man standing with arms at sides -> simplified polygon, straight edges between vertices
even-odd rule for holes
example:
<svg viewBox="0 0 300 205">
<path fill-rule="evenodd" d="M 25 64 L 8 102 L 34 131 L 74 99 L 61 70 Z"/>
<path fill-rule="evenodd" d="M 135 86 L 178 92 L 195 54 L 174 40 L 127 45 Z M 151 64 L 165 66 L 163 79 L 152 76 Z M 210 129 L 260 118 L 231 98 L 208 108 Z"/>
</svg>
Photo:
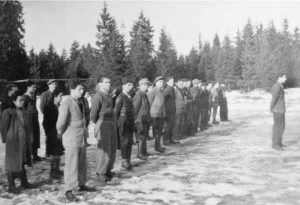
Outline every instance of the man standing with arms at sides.
<svg viewBox="0 0 300 205">
<path fill-rule="evenodd" d="M 184 105 L 183 86 L 183 81 L 184 80 L 180 79 L 176 81 L 176 85 L 174 86 L 175 98 L 176 111 L 175 120 L 175 124 L 173 130 L 173 135 L 175 140 L 178 140 L 182 138 L 183 124 L 184 106 L 186 105 Z"/>
<path fill-rule="evenodd" d="M 152 120 L 152 124 L 153 134 L 155 141 L 155 147 L 154 145 L 155 150 L 162 153 L 165 152 L 166 148 L 162 147 L 161 144 L 161 137 L 163 134 L 163 128 L 165 116 L 165 112 L 164 93 L 164 80 L 163 76 L 157 76 L 154 81 L 155 87 L 148 93 L 148 97 L 150 105 L 150 112 Z"/>
<path fill-rule="evenodd" d="M 80 200 L 74 196 L 72 191 L 79 185 L 79 191 L 95 191 L 95 189 L 86 186 L 85 184 L 87 180 L 86 177 L 87 169 L 86 146 L 87 129 L 85 119 L 84 107 L 79 99 L 83 96 L 84 88 L 83 84 L 78 80 L 74 79 L 69 81 L 70 95 L 66 100 L 64 100 L 59 108 L 59 114 L 56 126 L 57 127 L 58 137 L 62 139 L 65 150 L 65 162 L 64 177 L 66 196 L 67 200 L 71 202 Z"/>
<path fill-rule="evenodd" d="M 38 118 L 38 111 L 36 105 L 36 86 L 34 82 L 32 81 L 28 81 L 27 84 L 27 89 L 25 94 L 24 95 L 24 105 L 25 111 L 26 109 L 29 114 L 29 116 L 32 126 L 32 134 L 33 138 L 32 145 L 32 150 L 33 160 L 36 161 L 40 161 L 42 158 L 38 156 L 38 148 L 40 148 L 40 130 Z"/>
<path fill-rule="evenodd" d="M 111 88 L 111 81 L 109 77 L 102 76 L 98 80 L 97 92 L 93 98 L 91 107 L 90 118 L 95 125 L 94 129 L 94 133 L 95 137 L 98 141 L 96 156 L 96 172 L 98 179 L 101 184 L 104 184 L 112 179 L 113 175 L 112 171 L 115 160 L 116 153 L 117 149 L 117 141 L 116 124 L 114 119 L 113 110 L 113 101 L 112 97 L 109 93 Z"/>
<path fill-rule="evenodd" d="M 175 97 L 174 82 L 174 78 L 172 77 L 168 77 L 167 80 L 167 85 L 164 91 L 164 98 L 166 114 L 164 125 L 164 130 L 163 145 L 166 146 L 173 145 L 179 142 L 175 142 L 173 138 L 173 131 L 175 123 L 176 108 Z"/>
<path fill-rule="evenodd" d="M 212 90 L 211 91 L 212 95 L 212 99 L 213 113 L 213 124 L 219 124 L 219 123 L 216 119 L 218 109 L 219 105 L 219 84 L 218 82 L 216 83 L 215 84 Z"/>
<path fill-rule="evenodd" d="M 52 79 L 47 82 L 47 84 L 49 89 L 41 94 L 40 101 L 40 110 L 43 115 L 43 127 L 45 132 L 46 138 L 46 142 L 49 137 L 48 135 L 46 134 L 51 132 L 51 128 L 48 128 L 47 124 L 48 126 L 47 120 L 50 119 L 49 116 L 53 114 L 51 113 L 54 102 L 53 92 L 56 90 L 57 86 L 57 82 L 53 79 Z M 48 149 L 46 145 L 46 154 L 47 152 L 48 154 Z M 36 159 L 37 161 L 40 159 Z M 47 154 L 45 155 L 49 156 Z"/>
<path fill-rule="evenodd" d="M 201 89 L 202 89 L 201 95 L 200 98 L 200 106 L 201 118 L 200 127 L 200 131 L 203 131 L 208 128 L 209 114 L 210 105 L 209 100 L 209 92 L 205 83 L 202 83 Z"/>
<path fill-rule="evenodd" d="M 194 79 L 192 82 L 193 86 L 190 89 L 192 97 L 192 111 L 194 122 L 194 126 L 193 128 L 195 134 L 198 130 L 198 128 L 200 113 L 200 89 L 198 85 L 201 82 L 197 79 Z"/>
<path fill-rule="evenodd" d="M 284 132 L 285 126 L 285 114 L 286 110 L 284 93 L 284 89 L 283 85 L 286 81 L 287 80 L 286 75 L 281 75 L 278 79 L 277 83 L 273 86 L 272 91 L 272 98 L 270 108 L 270 110 L 273 114 L 274 123 L 273 127 L 272 148 L 279 150 L 281 150 L 284 145 L 282 143 L 282 136 Z"/>
<path fill-rule="evenodd" d="M 118 125 L 118 130 L 120 138 L 121 144 L 121 150 L 122 164 L 121 166 L 127 170 L 132 170 L 133 167 L 131 163 L 131 156 L 133 140 L 133 135 L 135 123 L 134 122 L 134 108 L 130 94 L 133 88 L 133 83 L 131 80 L 127 79 L 123 79 L 122 91 L 117 98 L 114 110 L 114 115 Z"/>
<path fill-rule="evenodd" d="M 213 106 L 212 103 L 212 83 L 208 82 L 206 86 L 206 90 L 208 91 L 208 105 L 209 103 L 208 110 L 208 127 L 212 125 L 209 124 L 209 122 L 211 118 L 212 106 Z"/>
<path fill-rule="evenodd" d="M 151 122 L 150 110 L 150 106 L 146 93 L 148 89 L 150 81 L 146 78 L 144 78 L 139 81 L 139 88 L 136 94 L 133 99 L 134 110 L 135 112 L 135 116 L 136 134 L 138 142 L 138 149 L 137 158 L 144 160 L 146 160 L 148 155 L 147 150 L 147 137 L 148 127 Z"/>
<path fill-rule="evenodd" d="M 228 121 L 228 106 L 226 92 L 226 88 L 225 84 L 221 84 L 220 91 L 220 120 L 223 121 Z"/>
</svg>

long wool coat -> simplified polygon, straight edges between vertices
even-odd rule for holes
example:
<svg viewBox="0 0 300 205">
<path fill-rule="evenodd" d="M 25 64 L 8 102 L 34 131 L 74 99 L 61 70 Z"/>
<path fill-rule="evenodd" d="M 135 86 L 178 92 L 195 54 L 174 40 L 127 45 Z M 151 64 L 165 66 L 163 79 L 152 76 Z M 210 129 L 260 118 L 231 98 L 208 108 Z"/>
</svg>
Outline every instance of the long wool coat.
<svg viewBox="0 0 300 205">
<path fill-rule="evenodd" d="M 1 120 L 0 129 L 2 137 L 2 141 L 6 144 L 5 167 L 7 172 L 20 172 L 22 169 L 22 163 L 30 166 L 32 165 L 31 156 L 31 147 L 32 139 L 30 119 L 28 113 L 24 110 L 20 110 L 23 119 L 20 119 L 17 112 L 15 108 L 8 108 L 2 113 Z"/>
</svg>

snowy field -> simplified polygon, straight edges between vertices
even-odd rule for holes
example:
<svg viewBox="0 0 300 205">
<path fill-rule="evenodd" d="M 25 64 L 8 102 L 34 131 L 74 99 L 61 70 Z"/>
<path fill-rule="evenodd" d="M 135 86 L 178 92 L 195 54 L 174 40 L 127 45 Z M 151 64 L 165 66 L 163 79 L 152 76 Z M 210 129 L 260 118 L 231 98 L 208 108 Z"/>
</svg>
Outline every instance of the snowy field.
<svg viewBox="0 0 300 205">
<path fill-rule="evenodd" d="M 254 91 L 245 95 L 235 91 L 228 94 L 230 122 L 223 123 L 197 135 L 183 140 L 181 144 L 175 147 L 170 147 L 165 154 L 156 154 L 153 149 L 153 141 L 148 141 L 150 147 L 148 151 L 153 154 L 146 162 L 136 159 L 136 146 L 132 155 L 134 167 L 133 171 L 127 172 L 120 170 L 120 154 L 118 154 L 114 170 L 118 176 L 109 184 L 104 187 L 100 187 L 95 180 L 95 141 L 93 135 L 93 126 L 90 126 L 90 135 L 89 142 L 93 145 L 88 148 L 89 180 L 88 184 L 97 187 L 98 191 L 94 193 L 78 193 L 81 200 L 80 205 L 91 204 L 168 204 L 241 205 L 293 205 L 300 204 L 300 128 L 299 124 L 300 118 L 300 89 L 287 89 L 286 94 L 287 107 L 286 122 L 286 129 L 283 142 L 287 146 L 284 151 L 276 151 L 271 149 L 271 140 L 272 116 L 269 111 L 270 94 L 262 91 Z M 46 204 L 53 205 L 65 203 L 62 181 L 49 181 L 49 162 L 36 163 L 33 168 L 28 168 L 29 181 L 41 184 L 39 188 L 27 191 L 23 191 L 21 195 L 17 196 L 6 193 L 6 177 L 4 171 L 4 145 L 0 144 L 0 205 L 14 204 L 23 205 L 31 205 Z M 39 154 L 44 156 L 44 135 L 42 130 L 43 137 Z"/>
</svg>

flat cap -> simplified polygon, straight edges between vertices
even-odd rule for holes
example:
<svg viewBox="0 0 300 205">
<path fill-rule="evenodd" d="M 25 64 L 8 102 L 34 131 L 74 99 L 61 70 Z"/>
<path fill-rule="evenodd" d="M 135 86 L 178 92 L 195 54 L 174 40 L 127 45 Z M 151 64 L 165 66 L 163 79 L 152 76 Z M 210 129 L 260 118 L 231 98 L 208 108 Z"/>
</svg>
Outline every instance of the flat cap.
<svg viewBox="0 0 300 205">
<path fill-rule="evenodd" d="M 56 82 L 56 80 L 54 79 L 52 79 L 48 81 L 47 84 L 48 85 L 49 85 Z"/>
<path fill-rule="evenodd" d="M 200 81 L 199 79 L 193 79 L 192 82 L 193 84 L 197 84 L 201 82 Z"/>
<path fill-rule="evenodd" d="M 154 85 L 157 81 L 164 80 L 164 77 L 163 76 L 159 76 L 155 78 L 154 83 Z"/>
<path fill-rule="evenodd" d="M 139 85 L 146 84 L 150 84 L 150 80 L 149 82 L 148 78 L 144 78 L 139 81 Z"/>
</svg>

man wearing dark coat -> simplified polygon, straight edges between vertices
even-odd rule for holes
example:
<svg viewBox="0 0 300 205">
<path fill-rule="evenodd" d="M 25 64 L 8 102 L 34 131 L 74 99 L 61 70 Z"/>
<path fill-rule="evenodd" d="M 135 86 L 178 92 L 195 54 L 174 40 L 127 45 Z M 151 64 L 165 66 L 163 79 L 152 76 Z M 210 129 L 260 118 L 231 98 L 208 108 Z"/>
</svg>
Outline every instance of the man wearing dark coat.
<svg viewBox="0 0 300 205">
<path fill-rule="evenodd" d="M 185 136 L 190 136 L 195 134 L 194 127 L 195 125 L 193 117 L 193 107 L 191 91 L 191 80 L 186 79 L 184 83 L 184 87 L 183 92 L 184 93 L 185 105 L 184 118 L 183 122 L 184 124 L 183 128 L 183 132 Z"/>
<path fill-rule="evenodd" d="M 111 180 L 113 176 L 112 170 L 114 165 L 117 148 L 117 136 L 116 123 L 114 118 L 113 109 L 113 99 L 110 94 L 111 85 L 111 81 L 109 77 L 102 76 L 98 80 L 97 92 L 93 98 L 91 107 L 90 118 L 95 125 L 94 130 L 94 135 L 98 142 L 96 156 L 96 173 L 101 184 Z"/>
<path fill-rule="evenodd" d="M 131 156 L 133 141 L 133 134 L 135 126 L 134 119 L 134 108 L 130 94 L 133 88 L 133 82 L 129 79 L 123 79 L 122 93 L 117 97 L 114 112 L 115 119 L 117 120 L 119 136 L 120 136 L 121 146 L 122 167 L 130 171 L 133 167 L 131 163 Z"/>
<path fill-rule="evenodd" d="M 226 92 L 225 84 L 221 84 L 221 86 L 219 92 L 219 96 L 220 112 L 220 120 L 223 121 L 228 121 L 228 106 Z"/>
<path fill-rule="evenodd" d="M 286 75 L 281 75 L 278 79 L 277 83 L 273 86 L 272 91 L 272 98 L 270 106 L 270 110 L 273 114 L 274 123 L 273 128 L 272 147 L 275 149 L 280 150 L 284 146 L 282 143 L 282 136 L 284 132 L 285 126 L 285 114 L 286 110 L 284 93 L 284 89 L 283 85 L 286 81 L 287 80 Z"/>
<path fill-rule="evenodd" d="M 50 136 L 46 134 L 50 132 L 51 128 L 48 128 L 47 124 L 48 119 L 51 118 L 52 113 L 51 112 L 51 108 L 53 107 L 54 101 L 53 93 L 56 89 L 57 88 L 57 84 L 55 80 L 53 79 L 52 79 L 47 82 L 47 84 L 49 89 L 41 94 L 40 101 L 40 110 L 43 115 L 43 126 L 45 133 L 46 137 L 46 141 Z M 48 147 L 46 146 L 46 156 L 50 156 L 47 154 L 48 152 Z"/>
<path fill-rule="evenodd" d="M 174 78 L 172 77 L 168 77 L 167 80 L 167 85 L 164 91 L 164 99 L 166 115 L 164 125 L 164 130 L 163 145 L 166 146 L 173 145 L 177 143 L 173 138 L 173 131 L 175 123 L 176 107 L 175 97 L 174 82 Z"/>
<path fill-rule="evenodd" d="M 137 156 L 139 159 L 146 160 L 149 153 L 147 153 L 147 136 L 148 128 L 151 122 L 150 107 L 150 106 L 146 93 L 148 89 L 150 81 L 146 78 L 144 78 L 139 81 L 139 88 L 135 95 L 133 99 L 133 102 L 135 114 L 135 119 L 136 133 L 138 144 L 138 149 Z"/>
<path fill-rule="evenodd" d="M 6 144 L 5 155 L 5 169 L 7 173 L 8 183 L 8 191 L 15 194 L 19 194 L 19 190 L 16 187 L 15 183 L 15 179 L 20 177 L 21 181 L 21 187 L 27 189 L 35 187 L 32 184 L 28 183 L 25 167 L 25 165 L 32 166 L 31 149 L 31 137 L 32 131 L 31 122 L 27 111 L 23 109 L 24 99 L 23 92 L 17 91 L 10 97 L 14 105 L 14 108 L 8 108 L 3 111 L 1 118 L 0 129 L 2 138 L 2 142 Z"/>
<path fill-rule="evenodd" d="M 32 150 L 33 160 L 36 161 L 40 161 L 42 158 L 38 156 L 38 150 L 40 147 L 40 130 L 38 118 L 38 111 L 36 105 L 36 86 L 34 82 L 32 81 L 28 81 L 27 84 L 27 90 L 24 96 L 24 107 L 27 111 L 29 113 L 30 119 L 32 126 L 32 137 L 33 135 Z"/>
<path fill-rule="evenodd" d="M 175 118 L 175 124 L 173 129 L 173 133 L 174 139 L 178 140 L 182 138 L 183 133 L 183 126 L 184 108 L 185 104 L 184 100 L 183 87 L 183 81 L 184 80 L 180 79 L 176 81 L 176 85 L 174 86 L 175 100 L 176 113 Z"/>
<path fill-rule="evenodd" d="M 161 138 L 163 134 L 163 127 L 166 114 L 165 110 L 164 95 L 164 80 L 163 76 L 157 76 L 154 81 L 155 87 L 149 92 L 148 93 L 148 98 L 150 105 L 150 113 L 152 120 L 152 125 L 153 135 L 155 140 L 155 144 L 154 147 L 156 151 L 161 152 L 165 152 L 166 148 L 161 146 Z"/>
<path fill-rule="evenodd" d="M 194 134 L 195 133 L 198 131 L 198 127 L 200 114 L 200 108 L 201 110 L 200 103 L 200 89 L 198 85 L 201 82 L 197 79 L 194 79 L 192 82 L 193 86 L 190 89 L 190 90 L 192 97 L 192 111 L 194 123 L 193 130 Z"/>
<path fill-rule="evenodd" d="M 209 96 L 209 91 L 207 89 L 207 83 L 203 83 L 201 88 L 202 90 L 200 98 L 200 106 L 201 118 L 200 127 L 200 131 L 205 131 L 203 130 L 207 129 L 209 120 L 209 111 L 210 107 Z"/>
</svg>

